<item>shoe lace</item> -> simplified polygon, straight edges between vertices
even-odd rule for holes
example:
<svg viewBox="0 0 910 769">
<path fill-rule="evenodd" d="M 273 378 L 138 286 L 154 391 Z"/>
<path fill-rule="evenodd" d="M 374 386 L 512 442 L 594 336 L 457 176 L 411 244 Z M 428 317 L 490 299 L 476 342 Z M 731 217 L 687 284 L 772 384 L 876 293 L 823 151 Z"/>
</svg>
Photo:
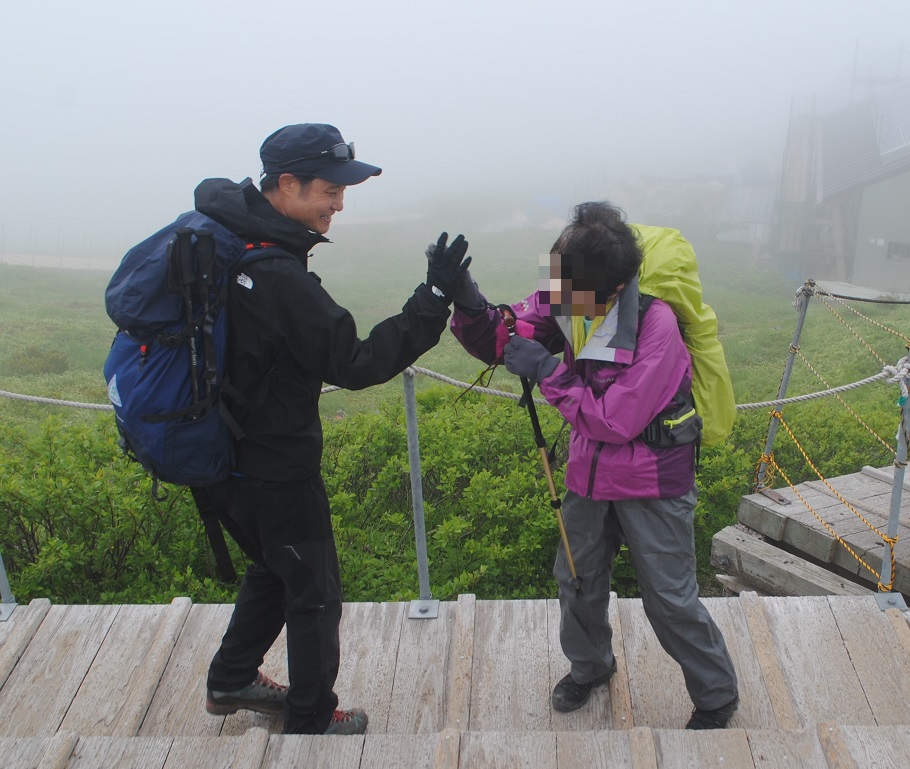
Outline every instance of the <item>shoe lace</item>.
<svg viewBox="0 0 910 769">
<path fill-rule="evenodd" d="M 267 676 L 259 672 L 256 680 L 254 684 L 255 685 L 271 689 L 277 692 L 284 691 L 287 687 L 279 684 Z"/>
</svg>

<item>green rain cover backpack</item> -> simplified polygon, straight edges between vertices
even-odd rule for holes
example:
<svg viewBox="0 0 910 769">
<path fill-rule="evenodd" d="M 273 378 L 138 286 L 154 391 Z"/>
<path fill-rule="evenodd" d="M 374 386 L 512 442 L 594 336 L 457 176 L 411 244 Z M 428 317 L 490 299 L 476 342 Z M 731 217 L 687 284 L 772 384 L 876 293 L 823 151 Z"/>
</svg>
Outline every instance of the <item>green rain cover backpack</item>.
<svg viewBox="0 0 910 769">
<path fill-rule="evenodd" d="M 630 224 L 639 237 L 643 255 L 639 276 L 639 289 L 641 293 L 655 296 L 668 303 L 675 312 L 685 342 L 692 358 L 693 378 L 692 390 L 696 409 L 703 420 L 702 446 L 710 446 L 721 442 L 730 434 L 736 413 L 732 384 L 723 349 L 717 335 L 718 327 L 716 313 L 702 299 L 702 288 L 698 273 L 696 256 L 693 247 L 676 229 Z"/>
</svg>

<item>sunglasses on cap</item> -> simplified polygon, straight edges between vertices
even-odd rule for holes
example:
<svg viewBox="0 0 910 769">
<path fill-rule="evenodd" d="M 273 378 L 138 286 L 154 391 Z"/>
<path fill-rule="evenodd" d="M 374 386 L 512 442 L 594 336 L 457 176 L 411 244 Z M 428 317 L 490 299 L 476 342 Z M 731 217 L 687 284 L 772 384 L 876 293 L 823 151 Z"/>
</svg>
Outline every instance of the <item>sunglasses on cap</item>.
<svg viewBox="0 0 910 769">
<path fill-rule="evenodd" d="M 281 166 L 288 166 L 302 161 L 320 159 L 325 158 L 340 162 L 346 162 L 355 158 L 354 142 L 349 143 L 340 143 L 335 145 L 329 149 L 318 153 L 297 158 L 283 162 Z"/>
</svg>

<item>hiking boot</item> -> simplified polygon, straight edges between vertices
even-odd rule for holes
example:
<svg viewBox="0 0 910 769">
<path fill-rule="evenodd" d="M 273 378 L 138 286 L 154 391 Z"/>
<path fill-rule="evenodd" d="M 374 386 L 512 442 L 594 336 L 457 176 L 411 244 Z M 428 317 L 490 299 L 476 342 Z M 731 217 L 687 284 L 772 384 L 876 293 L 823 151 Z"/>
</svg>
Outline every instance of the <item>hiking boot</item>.
<svg viewBox="0 0 910 769">
<path fill-rule="evenodd" d="M 231 692 L 226 692 L 207 689 L 206 709 L 208 713 L 215 715 L 228 715 L 243 709 L 271 715 L 281 714 L 288 687 L 277 683 L 266 676 L 259 671 L 255 680 L 247 686 Z"/>
<path fill-rule="evenodd" d="M 560 712 L 570 712 L 579 708 L 587 702 L 593 688 L 607 683 L 616 671 L 616 664 L 615 659 L 613 665 L 606 674 L 590 682 L 583 684 L 577 683 L 569 674 L 559 681 L 554 688 L 551 698 L 553 708 Z"/>
<path fill-rule="evenodd" d="M 726 727 L 732 716 L 736 710 L 738 705 L 738 697 L 735 697 L 731 702 L 717 709 L 711 710 L 704 710 L 696 707 L 693 711 L 689 721 L 685 728 L 691 730 L 721 729 Z"/>
<path fill-rule="evenodd" d="M 353 708 L 349 710 L 342 710 L 336 709 L 333 714 L 330 722 L 324 734 L 329 735 L 351 735 L 366 734 L 368 722 L 368 717 L 365 711 L 359 708 Z"/>
</svg>

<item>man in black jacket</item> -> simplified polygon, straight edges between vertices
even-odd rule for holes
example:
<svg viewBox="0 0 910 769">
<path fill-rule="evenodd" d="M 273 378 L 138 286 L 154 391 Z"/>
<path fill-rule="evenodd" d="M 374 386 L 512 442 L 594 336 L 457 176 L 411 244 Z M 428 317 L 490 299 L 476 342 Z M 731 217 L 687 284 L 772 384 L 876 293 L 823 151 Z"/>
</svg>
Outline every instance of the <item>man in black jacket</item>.
<svg viewBox="0 0 910 769">
<path fill-rule="evenodd" d="M 361 341 L 351 314 L 334 302 L 307 266 L 308 251 L 324 241 L 334 215 L 342 210 L 345 188 L 380 174 L 381 169 L 354 159 L 354 144 L 346 143 L 336 128 L 322 123 L 285 126 L 267 138 L 259 151 L 264 167 L 260 192 L 249 178 L 238 184 L 222 179 L 206 179 L 196 188 L 196 208 L 250 243 L 276 245 L 294 258 L 280 255 L 251 263 L 230 285 L 228 299 L 230 321 L 228 371 L 232 383 L 245 395 L 245 404 L 233 408 L 245 436 L 236 443 L 236 465 L 229 481 L 209 490 L 227 528 L 252 560 L 242 582 L 230 623 L 208 672 L 206 708 L 219 716 L 241 709 L 284 714 L 284 733 L 364 734 L 368 719 L 362 709 L 339 710 L 334 687 L 339 665 L 339 628 L 342 606 L 339 570 L 327 496 L 320 471 L 323 443 L 318 403 L 323 383 L 354 390 L 389 381 L 437 343 L 446 326 L 450 305 L 469 263 L 466 241 L 459 235 L 448 247 L 446 233 L 439 237 L 427 275 L 398 314 L 381 322 Z M 259 672 L 263 658 L 286 624 L 289 686 L 280 686 Z"/>
</svg>

